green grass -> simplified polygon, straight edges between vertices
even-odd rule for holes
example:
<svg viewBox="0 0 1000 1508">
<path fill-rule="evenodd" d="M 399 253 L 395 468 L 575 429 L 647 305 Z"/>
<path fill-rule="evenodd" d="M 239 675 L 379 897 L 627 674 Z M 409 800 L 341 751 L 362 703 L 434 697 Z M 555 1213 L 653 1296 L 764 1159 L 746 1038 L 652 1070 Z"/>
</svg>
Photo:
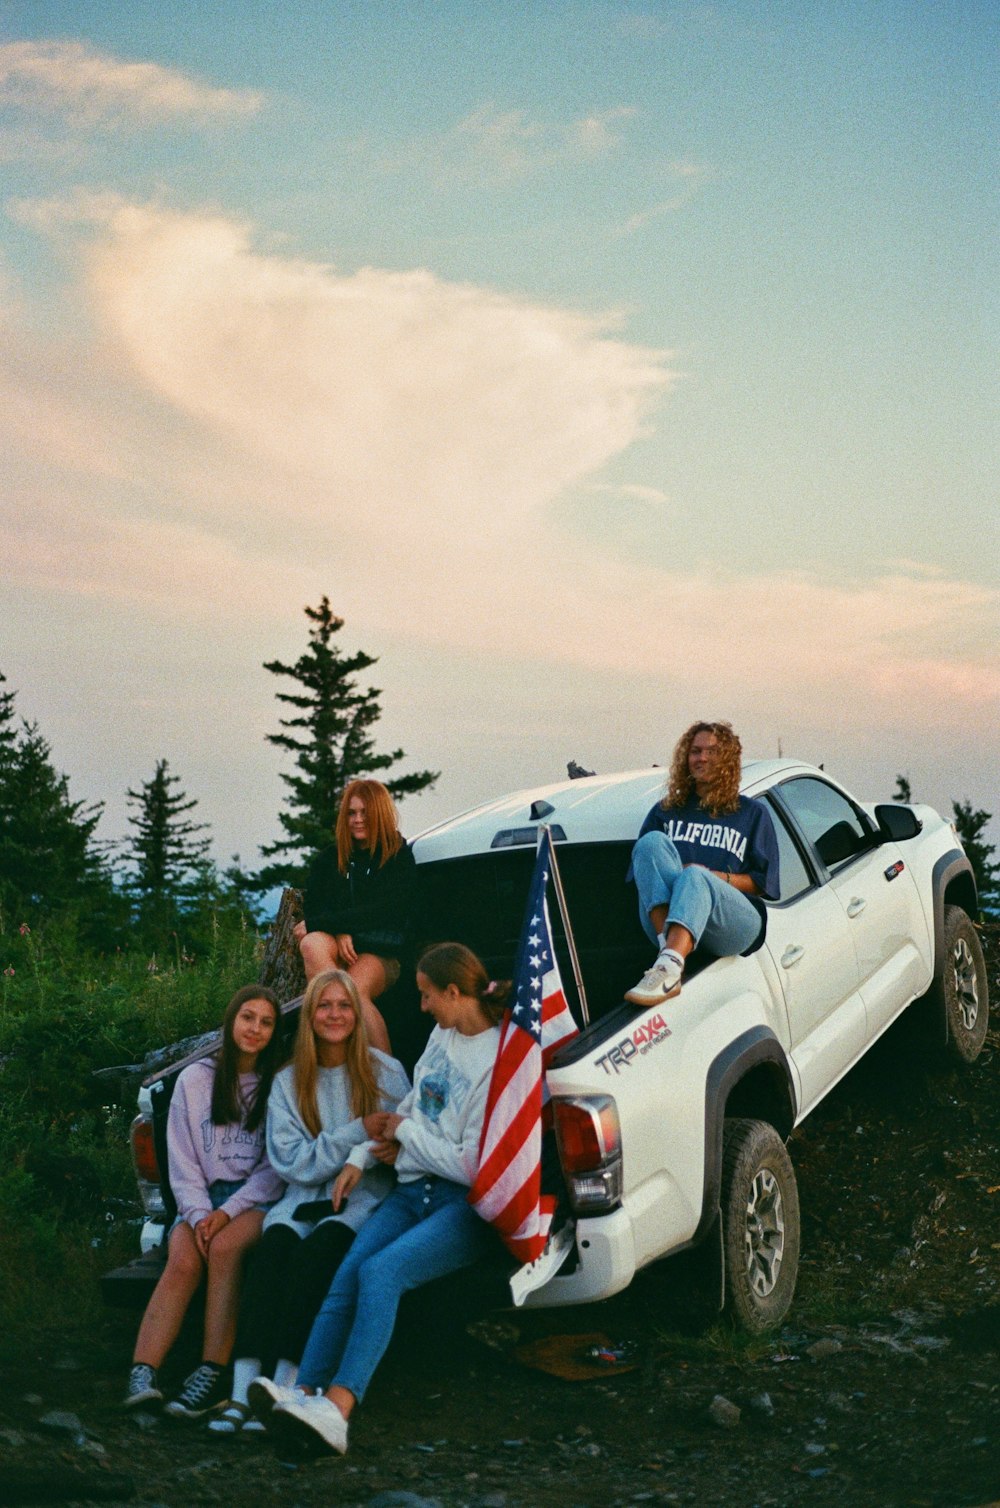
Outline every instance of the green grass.
<svg viewBox="0 0 1000 1508">
<path fill-rule="evenodd" d="M 137 1221 L 141 1214 L 126 1140 L 135 1102 L 115 1103 L 108 1080 L 95 1078 L 96 1069 L 141 1062 L 149 1051 L 217 1025 L 234 989 L 257 978 L 259 945 L 254 927 L 232 923 L 213 928 L 210 949 L 196 962 L 177 957 L 161 961 L 139 952 L 97 956 L 80 951 L 70 930 L 31 931 L 7 924 L 0 926 L 0 1357 L 16 1356 L 48 1334 L 70 1340 L 91 1330 L 101 1307 L 98 1282 L 101 1273 L 137 1253 Z"/>
</svg>

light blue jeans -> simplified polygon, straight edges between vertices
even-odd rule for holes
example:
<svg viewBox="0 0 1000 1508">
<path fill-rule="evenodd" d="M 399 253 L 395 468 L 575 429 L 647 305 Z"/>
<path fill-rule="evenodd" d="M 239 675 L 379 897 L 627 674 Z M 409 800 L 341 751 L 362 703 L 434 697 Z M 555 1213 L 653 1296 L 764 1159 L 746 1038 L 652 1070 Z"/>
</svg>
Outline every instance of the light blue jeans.
<svg viewBox="0 0 1000 1508">
<path fill-rule="evenodd" d="M 339 1268 L 314 1323 L 299 1368 L 297 1386 L 325 1390 L 334 1383 L 347 1389 L 360 1401 L 390 1341 L 402 1293 L 474 1263 L 495 1247 L 495 1235 L 467 1203 L 468 1187 L 429 1174 L 413 1182 L 399 1184 L 361 1228 Z"/>
<path fill-rule="evenodd" d="M 671 924 L 679 924 L 690 933 L 696 945 L 701 941 L 719 957 L 739 955 L 754 944 L 760 934 L 762 922 L 759 912 L 740 891 L 699 866 L 684 867 L 674 843 L 661 832 L 653 830 L 638 838 L 632 852 L 632 870 L 638 892 L 640 918 L 645 932 L 656 947 L 660 945 L 649 914 L 653 906 L 667 906 L 666 931 Z"/>
</svg>

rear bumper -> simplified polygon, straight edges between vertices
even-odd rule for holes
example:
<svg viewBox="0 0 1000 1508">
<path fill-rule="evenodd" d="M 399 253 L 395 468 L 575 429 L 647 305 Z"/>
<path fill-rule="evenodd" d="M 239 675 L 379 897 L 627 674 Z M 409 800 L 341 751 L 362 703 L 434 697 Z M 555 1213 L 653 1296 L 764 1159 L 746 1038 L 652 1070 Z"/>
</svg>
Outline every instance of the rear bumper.
<svg viewBox="0 0 1000 1508">
<path fill-rule="evenodd" d="M 164 1267 L 165 1255 L 161 1247 L 153 1251 L 146 1252 L 132 1261 L 103 1275 L 100 1281 L 102 1299 L 108 1306 L 131 1309 L 140 1309 L 146 1306 Z"/>
<path fill-rule="evenodd" d="M 524 1308 L 559 1307 L 604 1299 L 617 1293 L 629 1285 L 636 1271 L 635 1250 L 631 1220 L 623 1208 L 604 1216 L 578 1220 L 575 1235 L 576 1252 L 566 1265 L 573 1270 L 561 1269 L 550 1281 L 526 1296 Z"/>
</svg>

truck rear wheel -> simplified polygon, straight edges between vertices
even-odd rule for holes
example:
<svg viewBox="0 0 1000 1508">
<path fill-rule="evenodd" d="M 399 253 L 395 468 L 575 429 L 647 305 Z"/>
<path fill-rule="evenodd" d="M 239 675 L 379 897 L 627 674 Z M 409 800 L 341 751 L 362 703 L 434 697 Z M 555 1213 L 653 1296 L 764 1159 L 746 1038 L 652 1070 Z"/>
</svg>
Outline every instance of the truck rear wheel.
<svg viewBox="0 0 1000 1508">
<path fill-rule="evenodd" d="M 767 1121 L 731 1117 L 724 1124 L 721 1203 L 725 1276 L 725 1308 L 737 1325 L 754 1334 L 779 1325 L 791 1305 L 796 1283 L 800 1240 L 799 1202 L 794 1169 L 781 1137 Z"/>
</svg>

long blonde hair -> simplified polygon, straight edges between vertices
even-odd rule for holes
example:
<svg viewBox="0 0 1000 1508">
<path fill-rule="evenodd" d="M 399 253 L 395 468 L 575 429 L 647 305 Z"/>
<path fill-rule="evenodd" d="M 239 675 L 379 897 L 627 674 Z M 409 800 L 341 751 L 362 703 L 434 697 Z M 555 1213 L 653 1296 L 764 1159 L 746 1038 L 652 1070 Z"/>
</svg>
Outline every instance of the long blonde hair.
<svg viewBox="0 0 1000 1508">
<path fill-rule="evenodd" d="M 684 807 L 695 797 L 695 785 L 688 766 L 690 749 L 695 737 L 704 731 L 716 737 L 719 748 L 719 759 L 710 790 L 699 802 L 712 817 L 738 811 L 742 748 L 740 739 L 728 722 L 699 721 L 691 725 L 678 741 L 673 755 L 666 793 L 660 804 L 666 809 Z"/>
<path fill-rule="evenodd" d="M 348 997 L 355 1019 L 354 1028 L 347 1040 L 345 1064 L 348 1074 L 352 1114 L 358 1119 L 379 1109 L 379 1087 L 357 985 L 349 974 L 339 969 L 327 969 L 314 976 L 307 986 L 300 1013 L 292 1060 L 296 1099 L 302 1120 L 311 1134 L 316 1137 L 322 1129 L 317 1100 L 319 1062 L 313 1022 L 321 996 L 330 984 L 339 983 Z"/>
</svg>

